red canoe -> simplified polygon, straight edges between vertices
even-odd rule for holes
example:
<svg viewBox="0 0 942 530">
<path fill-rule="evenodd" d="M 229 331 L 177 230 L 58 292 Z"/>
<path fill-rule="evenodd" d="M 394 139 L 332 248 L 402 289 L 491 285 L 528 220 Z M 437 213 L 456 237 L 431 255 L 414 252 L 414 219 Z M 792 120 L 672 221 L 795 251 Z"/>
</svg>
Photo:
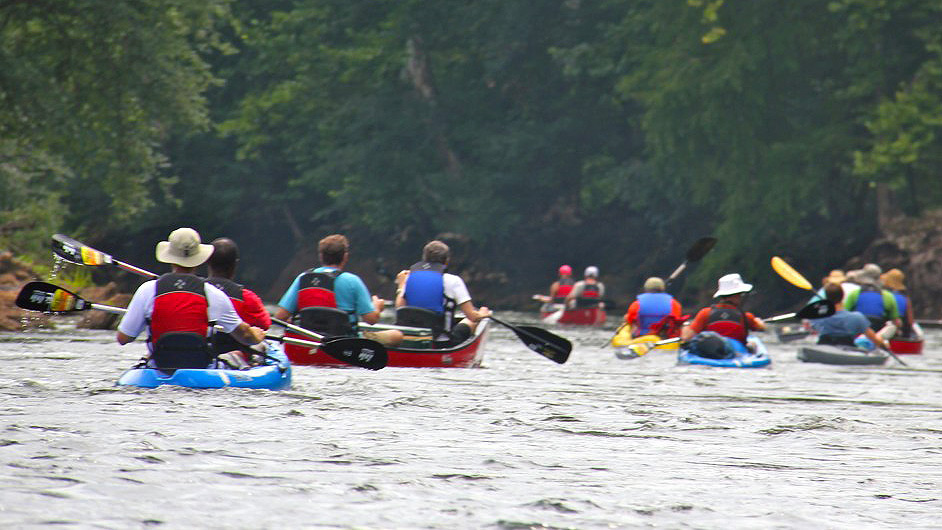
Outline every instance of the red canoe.
<svg viewBox="0 0 942 530">
<path fill-rule="evenodd" d="M 387 349 L 388 355 L 387 367 L 451 368 L 458 368 L 479 367 L 484 356 L 483 347 L 488 331 L 490 320 L 486 319 L 477 326 L 476 333 L 465 342 L 454 347 L 439 349 L 417 348 L 401 346 Z M 299 365 L 330 366 L 334 367 L 349 366 L 320 351 L 286 344 L 285 352 L 292 364 Z"/>
<path fill-rule="evenodd" d="M 541 319 L 544 323 L 549 324 L 596 325 L 604 324 L 606 319 L 606 313 L 604 309 L 597 306 L 583 308 L 569 309 L 562 312 L 561 316 L 557 311 L 541 311 Z"/>
<path fill-rule="evenodd" d="M 894 337 L 889 340 L 889 347 L 892 352 L 898 354 L 922 354 L 924 337 L 920 324 L 916 323 L 913 325 L 912 336 L 902 336 Z"/>
</svg>

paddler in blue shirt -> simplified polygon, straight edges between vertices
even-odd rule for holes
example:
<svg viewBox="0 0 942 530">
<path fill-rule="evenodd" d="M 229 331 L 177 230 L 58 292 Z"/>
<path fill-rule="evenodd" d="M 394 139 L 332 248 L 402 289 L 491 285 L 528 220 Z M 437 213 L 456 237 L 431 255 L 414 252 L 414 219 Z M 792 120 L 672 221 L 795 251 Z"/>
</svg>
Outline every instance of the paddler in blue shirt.
<svg viewBox="0 0 942 530">
<path fill-rule="evenodd" d="M 275 316 L 283 321 L 299 315 L 297 324 L 330 336 L 353 336 L 357 334 L 357 323 L 360 319 L 369 324 L 377 323 L 385 303 L 383 299 L 371 295 L 363 282 L 357 275 L 343 270 L 349 259 L 349 243 L 344 235 L 334 234 L 321 239 L 317 245 L 322 266 L 308 270 L 297 276 L 279 301 Z M 403 335 L 398 329 L 364 333 L 364 336 L 388 346 L 395 346 L 402 341 Z M 319 308 L 335 309 L 345 313 L 345 322 L 331 321 L 322 317 L 338 313 L 329 311 L 317 312 Z M 307 314 L 315 324 L 306 324 Z M 319 328 L 321 323 L 329 324 L 328 328 Z"/>
<path fill-rule="evenodd" d="M 824 287 L 825 299 L 834 304 L 836 310 L 834 314 L 828 317 L 812 320 L 811 325 L 818 333 L 818 344 L 854 346 L 856 337 L 863 334 L 872 342 L 883 349 L 887 349 L 886 341 L 871 329 L 869 319 L 861 313 L 856 311 L 845 311 L 843 303 L 843 291 L 840 285 L 833 283 L 829 283 Z"/>
</svg>

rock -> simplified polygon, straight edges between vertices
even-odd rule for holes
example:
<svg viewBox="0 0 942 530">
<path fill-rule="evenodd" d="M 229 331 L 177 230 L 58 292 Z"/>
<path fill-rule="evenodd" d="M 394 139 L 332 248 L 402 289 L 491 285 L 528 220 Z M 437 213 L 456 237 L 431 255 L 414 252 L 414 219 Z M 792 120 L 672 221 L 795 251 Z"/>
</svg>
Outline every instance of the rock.
<svg viewBox="0 0 942 530">
<path fill-rule="evenodd" d="M 118 287 L 113 281 L 104 286 L 95 286 L 83 289 L 80 294 L 85 299 L 106 305 L 125 308 L 130 302 L 132 295 L 118 292 Z M 96 310 L 91 310 L 86 312 L 77 324 L 78 328 L 97 329 L 115 329 L 122 315 Z"/>
<path fill-rule="evenodd" d="M 885 223 L 882 234 L 859 257 L 848 262 L 848 268 L 858 268 L 869 262 L 877 263 L 884 271 L 897 267 L 905 273 L 905 284 L 912 301 L 916 317 L 935 319 L 942 317 L 942 209 L 927 212 L 917 218 L 899 216 Z"/>
<path fill-rule="evenodd" d="M 7 331 L 17 331 L 28 328 L 42 326 L 48 324 L 48 317 L 39 313 L 26 311 L 18 308 L 15 304 L 16 298 L 23 284 L 39 277 L 28 266 L 14 258 L 11 252 L 5 251 L 0 253 L 0 330 Z"/>
</svg>

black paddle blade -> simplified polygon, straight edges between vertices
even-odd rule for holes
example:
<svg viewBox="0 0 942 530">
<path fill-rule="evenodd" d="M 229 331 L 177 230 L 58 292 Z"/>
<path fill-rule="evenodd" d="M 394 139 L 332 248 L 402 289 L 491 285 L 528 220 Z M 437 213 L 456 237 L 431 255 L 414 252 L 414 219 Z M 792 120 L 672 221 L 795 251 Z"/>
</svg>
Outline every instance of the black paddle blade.
<svg viewBox="0 0 942 530">
<path fill-rule="evenodd" d="M 94 266 L 112 264 L 112 257 L 109 255 L 96 250 L 80 242 L 62 234 L 56 234 L 52 236 L 54 254 L 62 259 L 74 264 Z"/>
<path fill-rule="evenodd" d="M 18 307 L 28 310 L 60 314 L 91 309 L 91 304 L 74 294 L 53 284 L 38 281 L 26 283 L 21 290 L 15 302 Z"/>
<path fill-rule="evenodd" d="M 833 315 L 835 312 L 835 308 L 834 304 L 826 300 L 817 300 L 810 303 L 796 313 L 795 317 L 802 319 L 817 319 L 827 317 Z"/>
<path fill-rule="evenodd" d="M 705 237 L 698 240 L 688 251 L 686 255 L 686 261 L 691 262 L 695 262 L 701 259 L 713 248 L 717 241 L 717 239 L 713 237 Z"/>
<path fill-rule="evenodd" d="M 572 349 L 572 345 L 570 341 L 553 333 L 539 327 L 522 325 L 517 325 L 510 328 L 527 346 L 530 349 L 540 354 L 557 363 L 561 364 L 565 363 L 568 359 Z"/>
<path fill-rule="evenodd" d="M 352 365 L 372 370 L 378 370 L 384 368 L 388 361 L 388 354 L 385 346 L 376 341 L 360 338 L 342 337 L 327 340 L 321 343 L 320 349 L 327 354 L 336 359 Z"/>
</svg>

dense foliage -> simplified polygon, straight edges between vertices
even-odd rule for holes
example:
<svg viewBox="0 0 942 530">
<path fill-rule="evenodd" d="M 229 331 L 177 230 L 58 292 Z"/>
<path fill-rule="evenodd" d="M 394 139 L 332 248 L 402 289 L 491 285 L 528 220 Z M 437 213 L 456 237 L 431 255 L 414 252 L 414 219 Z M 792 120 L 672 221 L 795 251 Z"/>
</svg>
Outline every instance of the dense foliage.
<svg viewBox="0 0 942 530">
<path fill-rule="evenodd" d="M 699 271 L 701 278 L 735 268 L 749 275 L 768 274 L 768 256 L 782 253 L 814 271 L 839 264 L 866 244 L 876 227 L 874 188 L 895 189 L 899 208 L 912 215 L 942 202 L 937 176 L 942 129 L 942 0 L 686 0 L 379 1 L 323 0 L 164 0 L 108 2 L 0 0 L 0 187 L 0 245 L 22 253 L 36 253 L 56 229 L 148 256 L 152 242 L 180 224 L 194 225 L 207 235 L 230 234 L 257 256 L 249 280 L 271 283 L 295 250 L 331 230 L 354 233 L 361 252 L 401 265 L 427 238 L 446 233 L 478 256 L 478 268 L 491 268 L 527 290 L 549 282 L 556 264 L 599 265 L 612 282 L 633 289 L 645 275 L 668 273 L 694 239 L 713 232 L 722 242 Z"/>
</svg>

